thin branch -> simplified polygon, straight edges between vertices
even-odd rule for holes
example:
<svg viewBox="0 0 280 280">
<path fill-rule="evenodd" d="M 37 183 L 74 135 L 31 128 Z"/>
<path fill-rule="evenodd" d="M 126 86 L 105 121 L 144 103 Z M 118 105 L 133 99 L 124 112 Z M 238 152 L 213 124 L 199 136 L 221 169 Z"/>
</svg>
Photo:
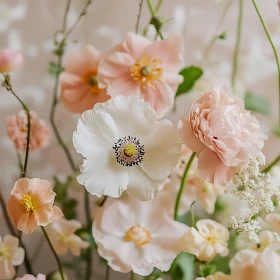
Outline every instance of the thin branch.
<svg viewBox="0 0 280 280">
<path fill-rule="evenodd" d="M 143 4 L 144 0 L 140 0 L 139 5 L 139 12 L 137 18 L 136 26 L 135 29 L 135 33 L 138 34 L 139 29 L 140 19 L 142 11 Z"/>
<path fill-rule="evenodd" d="M 153 7 L 152 2 L 151 4 L 151 0 L 147 0 L 147 2 L 150 12 L 152 16 L 152 20 L 154 18 L 156 18 L 156 11 Z M 164 38 L 161 32 L 160 28 L 156 28 L 157 33 L 163 41 Z"/>
<path fill-rule="evenodd" d="M 263 173 L 268 173 L 279 161 L 280 163 L 280 155 L 278 156 L 277 156 L 275 160 L 262 170 Z"/>
</svg>

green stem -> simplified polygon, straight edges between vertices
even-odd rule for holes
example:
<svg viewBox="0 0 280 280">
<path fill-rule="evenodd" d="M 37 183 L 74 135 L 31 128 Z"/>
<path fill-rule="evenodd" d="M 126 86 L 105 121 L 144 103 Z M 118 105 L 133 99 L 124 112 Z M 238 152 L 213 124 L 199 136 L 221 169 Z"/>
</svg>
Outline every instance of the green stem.
<svg viewBox="0 0 280 280">
<path fill-rule="evenodd" d="M 106 274 L 105 279 L 108 280 L 109 280 L 110 276 L 110 268 L 108 264 L 107 263 L 106 270 Z"/>
<path fill-rule="evenodd" d="M 134 280 L 134 273 L 135 272 L 131 271 L 130 278 L 130 280 Z"/>
<path fill-rule="evenodd" d="M 192 208 L 195 203 L 195 201 L 191 204 L 190 208 L 192 223 L 192 227 L 195 227 L 195 219 L 194 215 L 193 210 Z"/>
<path fill-rule="evenodd" d="M 143 4 L 144 0 L 140 0 L 139 5 L 139 12 L 137 18 L 136 26 L 135 29 L 135 33 L 138 34 L 139 29 L 140 19 L 142 11 Z"/>
<path fill-rule="evenodd" d="M 261 171 L 264 173 L 268 173 L 273 167 L 274 166 L 280 161 L 280 155 L 278 156 L 277 156 L 275 160 Z"/>
<path fill-rule="evenodd" d="M 53 247 L 51 242 L 46 231 L 42 225 L 41 227 L 43 232 L 46 239 L 53 254 L 56 260 L 59 270 L 61 277 L 62 280 L 66 280 L 64 278 L 64 275 L 62 265 L 58 256 L 54 248 Z"/>
<path fill-rule="evenodd" d="M 255 1 L 256 0 L 252 0 L 253 3 L 260 20 L 262 24 L 264 30 L 272 48 L 275 58 L 277 66 L 278 74 L 278 83 L 279 101 L 279 123 L 280 121 L 280 67 L 278 55 L 276 48 L 269 33 L 268 29 L 261 15 L 257 5 Z"/>
<path fill-rule="evenodd" d="M 158 0 L 158 1 L 155 8 L 155 9 L 156 14 L 159 10 L 163 2 L 163 0 Z"/>
<path fill-rule="evenodd" d="M 147 0 L 147 2 L 150 12 L 152 16 L 152 17 L 156 18 L 156 11 L 153 7 L 152 2 L 151 4 L 151 0 Z M 162 40 L 164 39 L 164 38 L 161 32 L 160 28 L 156 28 L 158 29 L 156 30 L 158 35 L 159 35 Z"/>
<path fill-rule="evenodd" d="M 239 0 L 239 14 L 238 18 L 237 35 L 236 42 L 233 57 L 233 64 L 232 71 L 231 84 L 233 89 L 234 89 L 236 81 L 238 68 L 238 63 L 240 47 L 242 31 L 243 15 L 244 4 L 243 0 Z"/>
<path fill-rule="evenodd" d="M 178 213 L 180 205 L 181 199 L 185 186 L 186 186 L 187 176 L 191 166 L 196 154 L 197 153 L 193 152 L 187 164 L 182 178 L 180 187 L 176 200 L 174 215 L 174 220 L 177 220 L 178 218 Z"/>
<path fill-rule="evenodd" d="M 84 196 L 85 212 L 86 216 L 87 230 L 90 236 L 92 236 L 92 222 L 90 212 L 91 214 L 90 207 L 90 199 L 89 194 L 85 188 L 84 192 Z M 92 256 L 91 247 L 89 247 L 88 250 L 87 258 L 86 263 L 87 263 L 86 268 L 85 280 L 90 280 L 92 272 Z"/>
</svg>

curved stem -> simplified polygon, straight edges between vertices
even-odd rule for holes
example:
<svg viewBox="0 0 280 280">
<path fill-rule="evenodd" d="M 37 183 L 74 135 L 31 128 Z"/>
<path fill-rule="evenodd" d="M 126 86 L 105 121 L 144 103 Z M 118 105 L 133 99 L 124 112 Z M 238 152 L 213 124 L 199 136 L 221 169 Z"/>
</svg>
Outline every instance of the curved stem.
<svg viewBox="0 0 280 280">
<path fill-rule="evenodd" d="M 138 34 L 139 29 L 140 19 L 142 11 L 143 4 L 144 0 L 140 0 L 139 5 L 139 12 L 137 18 L 136 26 L 135 29 L 135 33 Z"/>
<path fill-rule="evenodd" d="M 156 17 L 156 11 L 153 6 L 151 2 L 151 0 L 147 0 L 147 2 L 150 12 L 152 16 L 152 17 Z M 164 39 L 164 38 L 159 28 L 156 30 L 158 35 L 159 35 L 162 40 Z"/>
<path fill-rule="evenodd" d="M 110 276 L 110 268 L 108 264 L 107 263 L 106 270 L 106 274 L 105 279 L 108 280 L 109 280 Z"/>
<path fill-rule="evenodd" d="M 238 63 L 240 47 L 242 31 L 243 16 L 243 12 L 244 4 L 243 0 L 239 0 L 239 14 L 238 18 L 237 35 L 236 42 L 233 57 L 233 64 L 232 71 L 231 84 L 233 88 L 234 88 L 236 80 L 238 68 Z"/>
<path fill-rule="evenodd" d="M 90 212 L 91 214 L 90 207 L 90 199 L 89 194 L 85 188 L 84 193 L 84 200 L 86 217 L 87 229 L 87 230 L 91 237 L 92 235 L 92 222 Z M 92 258 L 91 247 L 89 247 L 86 261 L 87 264 L 86 269 L 85 280 L 89 280 L 91 278 L 92 270 Z"/>
<path fill-rule="evenodd" d="M 261 15 L 257 5 L 255 1 L 256 0 L 252 0 L 254 6 L 258 15 L 264 30 L 272 48 L 275 58 L 277 66 L 278 74 L 278 83 L 279 101 L 279 124 L 280 122 L 280 67 L 278 55 L 277 51 L 270 35 L 267 27 Z"/>
<path fill-rule="evenodd" d="M 61 278 L 62 280 L 66 280 L 64 278 L 64 275 L 62 265 L 58 256 L 52 245 L 52 244 L 45 229 L 41 226 L 43 232 L 46 239 L 55 258 L 60 272 Z"/>
<path fill-rule="evenodd" d="M 280 155 L 278 156 L 277 156 L 275 160 L 262 170 L 263 173 L 268 173 L 273 167 L 274 166 L 280 161 Z"/>
<path fill-rule="evenodd" d="M 174 215 L 174 220 L 177 220 L 178 218 L 178 213 L 180 205 L 181 199 L 185 186 L 186 186 L 187 176 L 191 166 L 196 154 L 197 153 L 193 152 L 186 166 L 184 173 L 182 177 L 180 188 L 177 196 L 176 201 Z"/>
<path fill-rule="evenodd" d="M 135 272 L 131 271 L 130 278 L 130 280 L 134 280 L 134 273 Z"/>
</svg>

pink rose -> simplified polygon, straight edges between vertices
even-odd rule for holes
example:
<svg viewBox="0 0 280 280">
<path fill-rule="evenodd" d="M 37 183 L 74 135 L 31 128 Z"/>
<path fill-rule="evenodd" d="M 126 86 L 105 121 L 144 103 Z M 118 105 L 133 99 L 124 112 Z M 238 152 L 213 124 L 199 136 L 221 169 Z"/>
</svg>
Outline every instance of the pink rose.
<svg viewBox="0 0 280 280">
<path fill-rule="evenodd" d="M 14 51 L 6 49 L 7 50 L 0 50 L 0 73 L 7 73 L 18 69 L 22 67 L 23 63 L 23 58 L 21 54 L 21 53 Z"/>
<path fill-rule="evenodd" d="M 7 133 L 10 138 L 14 143 L 16 147 L 16 149 L 21 150 L 26 150 L 28 126 L 27 128 L 28 121 L 26 113 L 22 110 L 16 115 L 10 116 L 7 120 Z M 35 112 L 31 110 L 31 123 L 30 146 L 30 151 L 34 151 L 40 148 L 44 148 L 48 146 L 50 141 L 50 131 L 45 122 L 39 118 Z"/>
<path fill-rule="evenodd" d="M 132 33 L 128 33 L 125 41 L 117 46 L 106 56 L 99 63 L 97 78 L 100 86 L 107 87 L 108 94 L 113 97 L 120 95 L 141 95 L 145 101 L 149 102 L 159 117 L 163 117 L 167 113 L 173 108 L 174 98 L 177 87 L 183 81 L 183 77 L 178 74 L 181 66 L 183 51 L 183 41 L 181 36 L 173 36 L 161 41 L 151 42 L 144 37 Z"/>
<path fill-rule="evenodd" d="M 202 177 L 208 181 L 215 184 L 225 184 L 229 182 L 238 168 L 248 161 L 249 157 L 258 155 L 264 146 L 264 140 L 268 138 L 261 132 L 258 120 L 245 109 L 243 100 L 230 94 L 224 87 L 217 87 L 210 91 L 200 96 L 192 106 L 188 118 L 183 118 L 178 125 L 185 145 L 198 154 L 198 170 Z"/>
</svg>

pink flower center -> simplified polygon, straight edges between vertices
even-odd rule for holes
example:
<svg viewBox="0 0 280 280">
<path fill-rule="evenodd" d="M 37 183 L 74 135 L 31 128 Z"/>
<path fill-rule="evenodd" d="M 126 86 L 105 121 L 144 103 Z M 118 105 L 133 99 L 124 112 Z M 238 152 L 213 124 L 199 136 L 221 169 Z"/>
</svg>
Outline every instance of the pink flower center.
<svg viewBox="0 0 280 280">
<path fill-rule="evenodd" d="M 127 241 L 133 241 L 137 246 L 141 246 L 147 244 L 151 241 L 151 237 L 150 232 L 146 229 L 142 227 L 138 226 L 133 226 L 125 233 L 124 240 Z"/>
<path fill-rule="evenodd" d="M 161 78 L 163 70 L 159 66 L 161 63 L 161 61 L 157 59 L 153 59 L 147 56 L 143 56 L 141 59 L 137 60 L 130 70 L 131 77 L 136 81 L 144 85 L 151 85 L 157 80 Z"/>
</svg>

